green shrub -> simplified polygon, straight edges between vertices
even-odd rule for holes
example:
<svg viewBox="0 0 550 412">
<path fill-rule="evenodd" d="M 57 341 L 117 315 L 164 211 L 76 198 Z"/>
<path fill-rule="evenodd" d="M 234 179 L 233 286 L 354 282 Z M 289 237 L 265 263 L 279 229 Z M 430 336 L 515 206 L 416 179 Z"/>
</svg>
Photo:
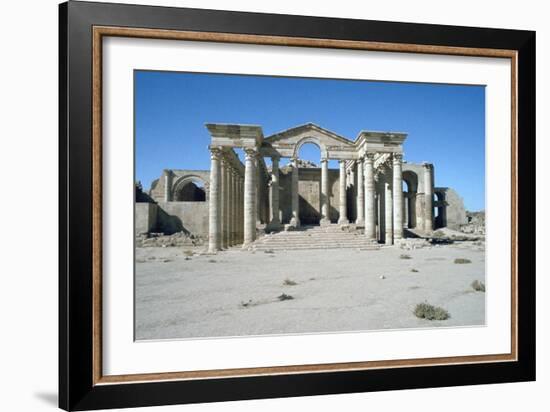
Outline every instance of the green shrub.
<svg viewBox="0 0 550 412">
<path fill-rule="evenodd" d="M 406 259 L 404 260 L 411 259 L 412 259 L 410 255 L 404 254 L 402 254 L 398 257 L 401 259 Z"/>
<path fill-rule="evenodd" d="M 429 320 L 445 320 L 450 318 L 450 314 L 444 309 L 440 307 L 436 307 L 427 303 L 421 303 L 416 305 L 414 312 L 415 316 Z"/>
<path fill-rule="evenodd" d="M 471 263 L 471 260 L 463 258 L 456 258 L 454 261 L 455 264 L 467 264 Z"/>
<path fill-rule="evenodd" d="M 411 268 L 411 272 L 412 272 L 416 273 L 420 271 L 418 270 L 413 268 L 412 270 Z"/>
<path fill-rule="evenodd" d="M 471 286 L 475 291 L 484 292 L 486 290 L 484 282 L 476 280 L 472 282 Z"/>
<path fill-rule="evenodd" d="M 279 296 L 278 295 L 278 300 L 281 301 L 290 300 L 294 299 L 294 297 L 290 295 L 288 295 L 284 293 Z"/>
<path fill-rule="evenodd" d="M 297 285 L 297 282 L 294 281 L 288 278 L 286 278 L 283 283 L 283 285 L 288 286 L 293 286 Z"/>
</svg>

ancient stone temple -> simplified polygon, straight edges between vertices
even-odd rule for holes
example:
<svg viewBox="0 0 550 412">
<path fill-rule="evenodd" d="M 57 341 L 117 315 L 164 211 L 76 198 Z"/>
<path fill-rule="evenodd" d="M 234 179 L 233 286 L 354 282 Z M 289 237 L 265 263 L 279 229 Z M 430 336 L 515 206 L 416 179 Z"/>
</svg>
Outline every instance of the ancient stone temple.
<svg viewBox="0 0 550 412">
<path fill-rule="evenodd" d="M 160 230 L 166 232 L 183 230 L 207 237 L 209 251 L 214 252 L 235 245 L 249 246 L 255 242 L 259 233 L 299 230 L 303 225 L 318 225 L 322 227 L 344 227 L 359 231 L 366 241 L 390 245 L 405 236 L 430 233 L 437 222 L 438 227 L 466 223 L 465 211 L 459 196 L 450 188 L 434 188 L 434 167 L 430 163 L 415 164 L 407 163 L 403 158 L 403 144 L 407 134 L 390 132 L 361 131 L 353 141 L 314 124 L 308 123 L 265 137 L 260 126 L 231 124 L 206 124 L 211 136 L 210 149 L 210 171 L 164 170 L 162 177 L 153 183 L 146 206 L 136 204 L 136 231 Z M 300 146 L 311 142 L 320 148 L 320 166 L 299 160 Z M 329 169 L 328 163 L 331 159 L 339 161 L 339 169 Z M 244 150 L 244 163 L 240 159 L 234 149 Z M 280 168 L 281 158 L 291 160 L 287 166 Z M 271 167 L 266 166 L 265 158 L 270 158 Z"/>
</svg>

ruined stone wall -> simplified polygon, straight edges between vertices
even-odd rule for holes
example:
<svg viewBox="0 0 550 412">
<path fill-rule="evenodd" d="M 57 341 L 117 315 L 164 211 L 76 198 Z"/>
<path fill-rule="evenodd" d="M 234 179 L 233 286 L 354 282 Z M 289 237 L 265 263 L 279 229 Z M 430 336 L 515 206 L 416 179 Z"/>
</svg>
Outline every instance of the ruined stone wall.
<svg viewBox="0 0 550 412">
<path fill-rule="evenodd" d="M 436 228 L 445 227 L 455 230 L 459 230 L 461 226 L 468 222 L 463 200 L 453 188 L 444 187 L 434 187 L 435 202 L 434 205 L 438 212 L 438 214 L 435 220 Z"/>
<path fill-rule="evenodd" d="M 176 233 L 181 231 L 199 236 L 208 236 L 208 226 L 209 202 L 158 202 L 158 207 L 156 231 L 168 234 Z"/>
<path fill-rule="evenodd" d="M 158 209 L 157 204 L 153 203 L 144 202 L 135 203 L 135 234 L 146 233 L 156 231 L 157 217 Z"/>
</svg>

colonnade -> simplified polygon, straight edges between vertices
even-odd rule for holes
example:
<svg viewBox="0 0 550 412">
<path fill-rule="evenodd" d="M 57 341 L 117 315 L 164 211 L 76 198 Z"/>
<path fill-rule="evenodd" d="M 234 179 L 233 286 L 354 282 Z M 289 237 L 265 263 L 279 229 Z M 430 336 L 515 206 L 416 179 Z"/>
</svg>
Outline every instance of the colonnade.
<svg viewBox="0 0 550 412">
<path fill-rule="evenodd" d="M 244 202 L 245 180 L 241 170 L 236 166 L 227 153 L 220 148 L 211 148 L 210 190 L 209 209 L 209 251 L 214 252 L 243 242 L 244 236 Z"/>
<path fill-rule="evenodd" d="M 222 148 L 211 148 L 210 208 L 209 213 L 209 251 L 213 252 L 241 243 L 246 249 L 256 238 L 256 227 L 262 213 L 260 190 L 260 155 L 257 149 L 245 148 L 244 172 L 231 162 Z M 404 237 L 405 207 L 403 189 L 402 154 L 396 153 L 390 155 L 391 161 L 384 174 L 378 192 L 375 177 L 375 153 L 366 153 L 363 157 L 352 161 L 353 176 L 356 180 L 356 226 L 364 227 L 365 237 L 374 241 L 384 238 L 386 245 Z M 279 215 L 279 166 L 280 156 L 271 156 L 272 166 L 269 178 L 269 209 L 266 229 L 277 230 L 283 226 Z M 290 226 L 300 227 L 298 186 L 299 178 L 298 159 L 294 156 L 290 161 L 291 173 L 291 211 Z M 339 224 L 349 224 L 347 198 L 347 160 L 339 160 Z M 328 164 L 328 158 L 322 158 L 321 163 L 321 224 L 329 224 L 330 198 Z M 431 165 L 426 165 L 424 178 L 425 184 L 425 216 L 423 224 L 426 231 L 433 231 L 433 189 Z M 380 221 L 383 212 L 383 228 Z"/>
</svg>

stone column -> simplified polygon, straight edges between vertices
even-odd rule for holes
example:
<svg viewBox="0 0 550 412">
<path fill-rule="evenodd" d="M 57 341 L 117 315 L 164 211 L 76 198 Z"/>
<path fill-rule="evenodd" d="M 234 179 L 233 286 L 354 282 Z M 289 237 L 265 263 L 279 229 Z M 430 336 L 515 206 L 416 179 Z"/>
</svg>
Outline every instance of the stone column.
<svg viewBox="0 0 550 412">
<path fill-rule="evenodd" d="M 242 227 L 241 222 L 242 199 L 241 198 L 241 186 L 240 181 L 241 177 L 239 172 L 237 171 L 235 178 L 235 185 L 236 189 L 235 196 L 235 244 L 241 243 L 241 239 L 240 236 Z"/>
<path fill-rule="evenodd" d="M 356 226 L 363 227 L 365 223 L 364 218 L 364 213 L 365 209 L 364 204 L 364 187 L 363 180 L 364 182 L 363 162 L 360 158 L 357 162 L 357 211 Z"/>
<path fill-rule="evenodd" d="M 290 225 L 296 227 L 300 227 L 299 210 L 299 202 L 298 185 L 299 179 L 298 158 L 292 158 L 291 161 L 292 168 L 291 185 L 291 207 L 292 211 L 291 216 Z"/>
<path fill-rule="evenodd" d="M 237 175 L 237 171 L 234 169 L 232 169 L 231 177 L 230 182 L 231 180 L 231 200 L 230 209 L 231 213 L 230 226 L 230 241 L 229 243 L 231 247 L 236 244 L 237 239 L 236 230 L 237 208 L 237 187 L 236 183 Z"/>
<path fill-rule="evenodd" d="M 402 186 L 402 154 L 395 153 L 393 156 L 393 195 L 394 229 L 394 239 L 399 239 L 403 238 L 403 214 L 404 206 L 403 204 L 404 200 Z"/>
<path fill-rule="evenodd" d="M 374 153 L 367 153 L 364 159 L 364 174 L 365 182 L 364 180 L 365 196 L 365 235 L 367 239 L 376 240 L 375 198 L 374 166 Z"/>
<path fill-rule="evenodd" d="M 244 177 L 244 172 L 243 170 L 243 175 L 241 175 L 239 185 L 240 183 L 240 195 L 239 199 L 240 209 L 240 220 L 239 224 L 240 238 L 240 244 L 244 243 L 244 231 L 245 233 L 244 224 L 244 198 L 245 200 L 244 191 L 245 187 L 244 182 L 245 178 Z"/>
<path fill-rule="evenodd" d="M 425 203 L 425 207 L 424 228 L 427 233 L 433 231 L 433 190 L 432 169 L 432 165 L 424 162 L 424 183 Z"/>
<path fill-rule="evenodd" d="M 242 187 L 242 178 L 240 174 L 238 174 L 236 180 L 237 191 L 236 202 L 236 213 L 237 211 L 236 219 L 236 233 L 237 237 L 236 239 L 236 243 L 242 243 L 242 230 L 243 226 L 242 217 L 243 202 L 242 193 L 243 188 Z"/>
<path fill-rule="evenodd" d="M 407 228 L 409 228 L 410 227 L 409 222 L 409 205 L 411 201 L 410 194 L 408 191 L 407 194 L 403 194 L 403 226 Z"/>
<path fill-rule="evenodd" d="M 164 202 L 168 202 L 172 200 L 171 196 L 172 178 L 172 172 L 169 170 L 165 170 L 164 173 Z"/>
<path fill-rule="evenodd" d="M 271 182 L 270 189 L 270 197 L 269 195 L 270 203 L 269 211 L 270 213 L 269 218 L 270 222 L 268 227 L 272 230 L 276 230 L 280 229 L 281 224 L 279 216 L 279 156 L 273 156 L 272 159 Z"/>
<path fill-rule="evenodd" d="M 209 252 L 214 253 L 220 249 L 220 193 L 220 165 L 221 151 L 216 148 L 212 148 L 211 151 L 210 186 L 209 191 L 209 246 L 208 248 Z"/>
<path fill-rule="evenodd" d="M 348 224 L 349 222 L 347 215 L 347 191 L 346 186 L 347 188 L 346 181 L 346 160 L 340 160 L 339 163 L 339 215 L 338 224 Z"/>
<path fill-rule="evenodd" d="M 244 191 L 244 236 L 243 247 L 246 248 L 255 240 L 256 232 L 256 207 L 255 203 L 256 199 L 256 188 L 255 179 L 256 175 L 255 164 L 256 151 L 252 149 L 245 149 L 245 168 Z"/>
<path fill-rule="evenodd" d="M 222 227 L 221 248 L 228 248 L 229 232 L 229 199 L 230 195 L 229 184 L 230 169 L 229 162 L 224 157 L 222 160 Z"/>
<path fill-rule="evenodd" d="M 256 165 L 256 174 L 255 178 L 256 182 L 256 225 L 261 225 L 261 208 L 262 204 L 261 200 L 262 190 L 261 192 L 262 186 L 262 171 L 260 158 L 260 154 L 258 152 L 255 159 Z"/>
<path fill-rule="evenodd" d="M 355 175 L 355 171 L 356 163 L 357 162 L 353 161 L 352 162 L 350 170 L 348 183 L 351 189 L 350 200 L 351 198 L 350 207 L 350 216 L 348 216 L 349 221 L 350 220 L 356 217 L 356 210 L 355 212 L 356 204 L 355 200 L 356 198 L 356 192 Z"/>
<path fill-rule="evenodd" d="M 393 245 L 393 207 L 392 194 L 391 177 L 387 177 L 385 184 L 384 182 L 385 194 L 385 245 Z"/>
<path fill-rule="evenodd" d="M 328 159 L 324 158 L 326 159 L 321 159 L 321 219 L 320 223 L 323 225 L 330 224 L 330 215 L 329 217 L 330 209 L 329 188 L 328 165 Z"/>
</svg>

